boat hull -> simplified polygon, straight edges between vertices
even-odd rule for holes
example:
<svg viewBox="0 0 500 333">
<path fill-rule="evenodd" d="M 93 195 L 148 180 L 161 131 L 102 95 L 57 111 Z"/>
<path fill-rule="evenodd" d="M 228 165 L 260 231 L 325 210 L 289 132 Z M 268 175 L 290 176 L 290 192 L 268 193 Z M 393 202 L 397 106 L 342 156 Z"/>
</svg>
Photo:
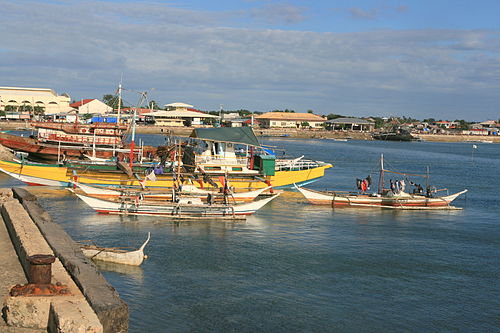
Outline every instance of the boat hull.
<svg viewBox="0 0 500 333">
<path fill-rule="evenodd" d="M 131 178 L 122 172 L 116 171 L 110 171 L 106 172 L 89 169 L 90 170 L 77 170 L 69 167 L 45 164 L 22 163 L 7 161 L 0 161 L 0 171 L 5 173 L 30 185 L 43 185 L 68 186 L 74 181 L 85 184 L 112 186 L 122 186 L 139 187 L 143 186 L 155 188 L 171 188 L 175 184 L 171 174 L 156 175 L 156 180 L 150 180 L 146 179 L 144 174 Z M 329 164 L 325 164 L 317 167 L 305 170 L 276 171 L 275 175 L 260 178 L 253 175 L 238 175 L 240 174 L 229 175 L 230 186 L 239 189 L 256 189 L 271 186 L 274 188 L 279 187 L 289 186 L 295 183 L 305 183 L 324 176 L 324 171 L 332 166 Z M 202 181 L 200 176 L 200 180 L 195 182 L 197 186 L 203 189 L 214 189 L 212 184 Z M 218 180 L 218 175 L 211 175 L 213 180 L 219 188 L 222 187 L 222 183 Z M 25 180 L 29 177 L 29 181 Z"/>
<path fill-rule="evenodd" d="M 150 233 L 148 233 L 147 239 L 142 245 L 139 249 L 132 251 L 126 251 L 114 249 L 99 247 L 92 245 L 82 245 L 81 249 L 84 255 L 90 259 L 102 261 L 128 265 L 137 266 L 141 265 L 145 257 L 144 252 L 144 248 L 148 243 L 150 239 Z"/>
<path fill-rule="evenodd" d="M 80 144 L 70 145 L 66 142 L 61 148 L 56 144 L 43 143 L 29 137 L 24 137 L 13 135 L 6 133 L 0 133 L 0 144 L 12 150 L 21 152 L 28 153 L 29 159 L 39 161 L 56 161 L 62 158 L 63 154 L 66 158 L 77 159 L 86 159 L 90 156 L 101 159 L 112 159 L 116 154 L 119 158 L 128 155 L 121 152 L 113 152 L 113 146 L 107 146 L 106 150 L 99 149 L 94 151 L 91 145 L 84 146 Z M 149 146 L 143 147 L 144 154 L 156 154 L 156 148 Z M 126 144 L 124 148 L 125 149 L 129 148 Z"/>
<path fill-rule="evenodd" d="M 113 189 L 94 186 L 90 186 L 85 184 L 75 183 L 78 188 L 83 191 L 86 195 L 107 200 L 117 199 L 125 197 L 140 197 L 148 201 L 167 201 L 172 199 L 172 191 L 160 191 L 124 189 Z M 222 201 L 223 199 L 221 192 L 201 191 L 198 188 L 186 185 L 182 187 L 182 191 L 178 195 L 183 196 L 195 197 L 207 199 L 210 194 L 216 202 Z M 227 199 L 228 197 L 229 202 L 250 202 L 265 191 L 271 189 L 271 187 L 266 187 L 255 190 L 228 194 Z M 195 189 L 195 191 L 190 191 Z"/>
<path fill-rule="evenodd" d="M 297 187 L 299 191 L 310 203 L 318 205 L 329 205 L 333 207 L 367 207 L 413 209 L 414 208 L 445 208 L 450 207 L 450 203 L 463 193 L 467 192 L 467 190 L 462 191 L 451 195 L 438 197 L 428 197 L 421 195 L 415 195 L 404 193 L 401 195 L 390 197 L 369 195 L 359 194 L 355 195 L 339 194 L 334 194 L 326 192 L 315 191 L 303 188 Z"/>
<path fill-rule="evenodd" d="M 172 219 L 245 219 L 247 215 L 251 215 L 268 203 L 280 195 L 278 194 L 268 198 L 248 203 L 236 205 L 177 204 L 169 202 L 165 202 L 160 204 L 145 204 L 138 200 L 134 202 L 128 202 L 124 201 L 118 202 L 100 199 L 76 193 L 75 194 L 84 202 L 98 213 L 124 215 L 144 215 L 164 217 Z"/>
</svg>

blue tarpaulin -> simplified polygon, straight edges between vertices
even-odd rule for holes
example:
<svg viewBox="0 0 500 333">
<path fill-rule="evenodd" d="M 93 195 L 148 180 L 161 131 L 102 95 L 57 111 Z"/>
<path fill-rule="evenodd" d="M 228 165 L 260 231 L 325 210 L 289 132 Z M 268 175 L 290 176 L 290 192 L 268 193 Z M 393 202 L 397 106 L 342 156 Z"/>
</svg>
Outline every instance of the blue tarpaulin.
<svg viewBox="0 0 500 333">
<path fill-rule="evenodd" d="M 97 117 L 92 117 L 91 122 L 94 123 L 100 123 L 98 122 L 105 123 L 116 123 L 117 121 L 117 117 L 109 117 L 95 116 Z"/>
</svg>

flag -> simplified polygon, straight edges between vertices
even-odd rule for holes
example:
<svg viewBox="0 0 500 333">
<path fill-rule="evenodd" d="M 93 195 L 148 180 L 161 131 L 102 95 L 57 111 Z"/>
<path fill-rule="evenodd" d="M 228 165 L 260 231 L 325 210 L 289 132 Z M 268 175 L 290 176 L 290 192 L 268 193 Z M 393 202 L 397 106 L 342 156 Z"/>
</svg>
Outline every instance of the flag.
<svg viewBox="0 0 500 333">
<path fill-rule="evenodd" d="M 154 182 L 156 181 L 156 176 L 154 170 L 153 170 L 146 176 L 146 180 L 147 179 Z"/>
</svg>

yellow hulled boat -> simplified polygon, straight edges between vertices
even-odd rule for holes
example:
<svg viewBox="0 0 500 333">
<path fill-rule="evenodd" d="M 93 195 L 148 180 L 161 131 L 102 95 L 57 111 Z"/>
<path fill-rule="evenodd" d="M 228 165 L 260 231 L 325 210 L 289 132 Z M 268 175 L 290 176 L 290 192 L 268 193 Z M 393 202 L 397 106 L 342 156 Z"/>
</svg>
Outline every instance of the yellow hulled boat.
<svg viewBox="0 0 500 333">
<path fill-rule="evenodd" d="M 125 173 L 118 170 L 115 172 L 92 170 L 78 170 L 69 167 L 46 164 L 27 163 L 23 163 L 8 161 L 0 161 L 0 171 L 5 173 L 29 185 L 70 186 L 72 182 L 78 182 L 86 184 L 113 186 L 142 186 L 150 187 L 171 188 L 174 184 L 174 180 L 172 175 L 168 174 L 155 176 L 155 180 L 148 179 L 145 174 L 131 178 Z M 237 189 L 243 189 L 262 188 L 270 185 L 274 187 L 281 187 L 291 185 L 295 183 L 302 184 L 308 183 L 323 176 L 325 170 L 333 166 L 326 163 L 307 169 L 293 169 L 277 171 L 271 176 L 266 176 L 247 174 L 231 174 L 228 178 L 231 186 Z M 220 187 L 224 180 L 218 178 L 223 176 L 214 173 L 210 175 L 211 182 L 204 181 L 202 176 L 197 180 L 190 181 L 201 188 L 209 188 L 213 187 L 214 182 Z"/>
<path fill-rule="evenodd" d="M 203 144 L 194 145 L 199 151 L 195 151 L 190 145 L 184 145 L 182 155 L 180 144 L 178 153 L 170 165 L 170 171 L 153 173 L 153 165 L 149 168 L 136 168 L 128 171 L 118 168 L 113 165 L 102 166 L 75 162 L 62 166 L 24 162 L 0 161 L 0 171 L 31 185 L 69 186 L 73 182 L 96 185 L 170 188 L 181 179 L 202 188 L 221 187 L 227 179 L 235 189 L 254 189 L 270 186 L 277 187 L 292 186 L 292 184 L 307 184 L 323 176 L 326 169 L 333 167 L 329 163 L 307 160 L 302 157 L 291 159 L 276 158 L 275 156 L 256 152 L 261 146 L 251 128 L 211 128 L 195 129 L 191 137 Z M 247 149 L 237 151 L 236 145 L 245 146 Z"/>
</svg>

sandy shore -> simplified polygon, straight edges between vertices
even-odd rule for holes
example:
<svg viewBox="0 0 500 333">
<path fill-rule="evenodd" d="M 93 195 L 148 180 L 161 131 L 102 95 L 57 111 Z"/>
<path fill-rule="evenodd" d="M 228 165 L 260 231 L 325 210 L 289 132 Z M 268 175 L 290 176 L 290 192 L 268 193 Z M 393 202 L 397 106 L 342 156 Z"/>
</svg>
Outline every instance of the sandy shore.
<svg viewBox="0 0 500 333">
<path fill-rule="evenodd" d="M 335 131 L 313 130 L 283 129 L 254 129 L 256 135 L 262 137 L 298 138 L 308 139 L 335 139 L 372 140 L 371 133 L 351 131 Z M 422 141 L 439 142 L 487 142 L 500 143 L 500 136 L 462 135 L 452 135 L 422 134 L 418 136 Z M 138 125 L 136 129 L 137 133 L 144 134 L 159 134 L 170 135 L 189 136 L 193 129 L 192 127 L 168 127 L 142 126 Z M 0 129 L 5 130 L 15 130 L 30 129 L 29 123 L 19 122 L 0 122 Z"/>
</svg>

